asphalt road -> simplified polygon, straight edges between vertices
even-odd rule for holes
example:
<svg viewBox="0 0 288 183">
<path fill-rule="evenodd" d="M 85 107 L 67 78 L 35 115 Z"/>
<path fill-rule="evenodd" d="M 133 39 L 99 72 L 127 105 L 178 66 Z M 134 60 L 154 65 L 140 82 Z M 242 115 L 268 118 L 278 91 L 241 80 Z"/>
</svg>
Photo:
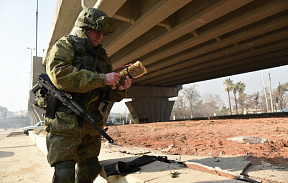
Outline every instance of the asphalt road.
<svg viewBox="0 0 288 183">
<path fill-rule="evenodd" d="M 16 129 L 18 130 L 8 131 L 0 130 L 0 183 L 46 183 L 52 182 L 53 170 L 47 162 L 46 157 L 43 152 L 39 150 L 37 146 L 33 144 L 32 140 L 24 134 L 22 129 Z"/>
</svg>

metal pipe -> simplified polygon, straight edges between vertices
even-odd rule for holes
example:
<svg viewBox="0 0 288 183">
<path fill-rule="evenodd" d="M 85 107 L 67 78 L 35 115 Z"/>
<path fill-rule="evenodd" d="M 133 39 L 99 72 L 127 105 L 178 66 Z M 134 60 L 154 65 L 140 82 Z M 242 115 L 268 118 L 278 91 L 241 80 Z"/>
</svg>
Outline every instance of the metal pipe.
<svg viewBox="0 0 288 183">
<path fill-rule="evenodd" d="M 269 79 L 269 83 L 270 97 L 271 111 L 272 112 L 274 112 L 273 102 L 272 95 L 271 82 L 270 72 L 268 75 Z"/>
<path fill-rule="evenodd" d="M 263 85 L 264 93 L 266 104 L 267 112 L 269 112 L 268 102 L 267 97 L 265 85 L 264 80 L 263 72 L 262 71 L 262 75 Z"/>
<path fill-rule="evenodd" d="M 84 0 L 81 0 L 81 5 L 83 9 L 87 8 L 84 2 Z"/>
</svg>

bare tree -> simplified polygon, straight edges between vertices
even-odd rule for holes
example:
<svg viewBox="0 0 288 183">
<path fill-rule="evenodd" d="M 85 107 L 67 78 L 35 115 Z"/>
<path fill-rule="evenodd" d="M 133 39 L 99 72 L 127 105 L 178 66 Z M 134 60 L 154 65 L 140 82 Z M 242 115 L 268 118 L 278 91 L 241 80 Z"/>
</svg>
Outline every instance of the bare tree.
<svg viewBox="0 0 288 183">
<path fill-rule="evenodd" d="M 184 107 L 184 103 L 183 96 L 179 95 L 175 101 L 172 111 L 173 114 L 171 115 L 175 115 L 176 119 L 183 119 L 184 117 L 184 112 L 183 110 L 185 106 Z"/>
<path fill-rule="evenodd" d="M 286 105 L 286 99 L 285 94 L 288 90 L 288 82 L 284 83 L 286 84 L 280 84 L 280 82 L 277 88 L 277 97 L 276 102 L 278 102 L 280 110 L 281 109 L 283 109 Z"/>
<path fill-rule="evenodd" d="M 205 102 L 202 105 L 202 107 L 197 107 L 202 110 L 198 112 L 202 113 L 201 114 L 201 116 L 213 116 L 214 114 L 218 115 L 221 114 L 220 108 L 223 106 L 223 102 L 220 97 L 220 95 L 216 94 L 208 94 L 208 95 L 203 98 L 205 98 Z"/>
<path fill-rule="evenodd" d="M 2 118 L 6 119 L 7 117 L 8 111 L 9 110 L 5 107 L 0 106 L 0 113 L 2 117 Z"/>
<path fill-rule="evenodd" d="M 185 98 L 188 102 L 190 107 L 191 117 L 191 118 L 193 117 L 193 113 L 194 105 L 198 103 L 199 101 L 200 95 L 196 88 L 198 86 L 194 85 L 190 85 L 179 92 L 182 96 L 183 94 L 184 100 Z"/>
</svg>

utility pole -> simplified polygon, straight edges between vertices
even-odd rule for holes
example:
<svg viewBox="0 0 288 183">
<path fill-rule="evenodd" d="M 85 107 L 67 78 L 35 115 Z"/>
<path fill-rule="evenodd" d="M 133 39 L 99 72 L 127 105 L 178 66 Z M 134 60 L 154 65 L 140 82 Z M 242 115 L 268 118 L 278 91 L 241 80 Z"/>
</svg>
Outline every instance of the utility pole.
<svg viewBox="0 0 288 183">
<path fill-rule="evenodd" d="M 268 102 L 266 92 L 264 80 L 263 71 L 262 73 L 262 78 L 263 84 L 264 94 L 266 102 L 267 113 L 268 112 L 269 112 Z"/>
<path fill-rule="evenodd" d="M 36 47 L 35 45 L 36 51 L 36 58 L 37 56 L 37 43 L 38 39 L 37 41 L 38 37 L 38 0 L 37 0 L 36 13 Z"/>
<path fill-rule="evenodd" d="M 274 112 L 273 106 L 272 93 L 271 85 L 271 81 L 270 72 L 268 75 L 269 79 L 269 83 L 270 95 L 271 111 L 272 112 Z"/>
<path fill-rule="evenodd" d="M 31 62 L 30 67 L 30 71 L 29 75 L 30 73 L 29 84 L 29 88 L 32 87 L 32 75 L 33 61 L 32 51 L 36 49 L 34 48 L 27 47 L 27 50 L 28 48 L 31 52 Z"/>
</svg>

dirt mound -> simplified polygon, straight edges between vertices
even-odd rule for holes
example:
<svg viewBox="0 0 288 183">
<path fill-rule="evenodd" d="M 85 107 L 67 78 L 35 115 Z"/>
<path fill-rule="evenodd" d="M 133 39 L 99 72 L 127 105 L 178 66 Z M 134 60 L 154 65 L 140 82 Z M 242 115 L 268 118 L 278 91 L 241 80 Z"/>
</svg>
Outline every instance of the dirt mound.
<svg viewBox="0 0 288 183">
<path fill-rule="evenodd" d="M 264 160 L 276 166 L 287 167 L 288 169 L 288 118 L 261 118 L 259 119 L 240 119 L 218 120 L 183 121 L 173 122 L 164 122 L 141 124 L 136 124 L 116 126 L 110 126 L 108 132 L 116 142 L 126 146 L 142 147 L 155 149 L 165 151 L 169 154 L 194 155 L 201 156 L 212 156 L 216 157 L 221 156 L 235 156 L 244 155 L 255 164 L 259 164 Z M 229 140 L 226 139 L 231 138 L 238 137 L 241 136 L 252 136 L 267 139 L 267 142 L 255 144 L 249 143 L 241 143 Z"/>
</svg>

